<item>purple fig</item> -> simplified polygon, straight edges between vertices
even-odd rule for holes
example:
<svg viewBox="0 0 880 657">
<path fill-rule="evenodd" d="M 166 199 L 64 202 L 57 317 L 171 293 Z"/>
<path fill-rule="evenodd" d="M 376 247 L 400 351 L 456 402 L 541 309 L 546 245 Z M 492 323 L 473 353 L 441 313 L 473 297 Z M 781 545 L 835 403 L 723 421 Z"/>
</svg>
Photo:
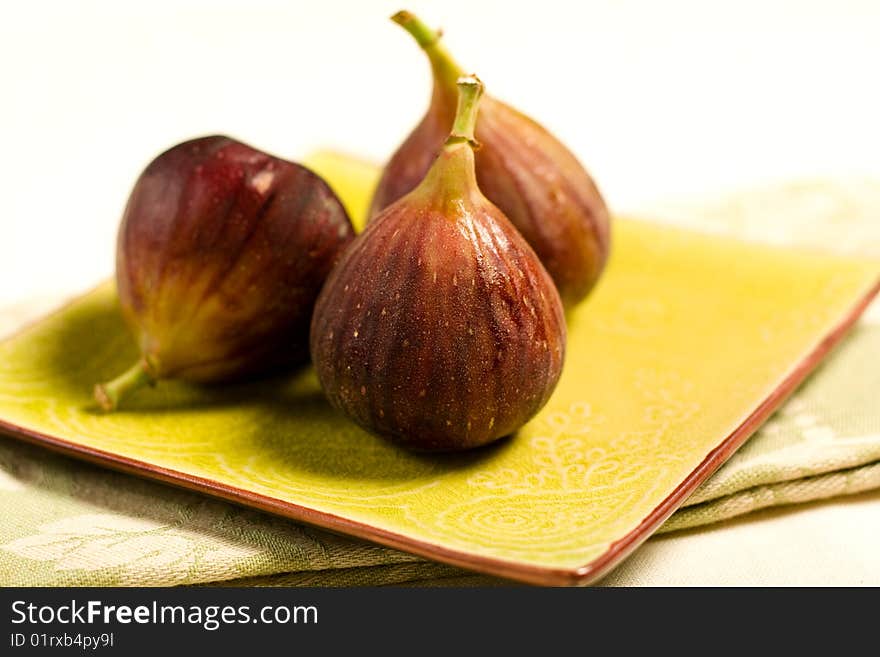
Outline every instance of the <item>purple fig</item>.
<svg viewBox="0 0 880 657">
<path fill-rule="evenodd" d="M 307 360 L 309 324 L 316 297 L 334 263 L 355 234 L 341 203 L 323 179 L 300 165 L 280 159 L 224 136 L 211 136 L 181 143 L 155 158 L 137 180 L 127 204 L 118 234 L 116 280 L 123 314 L 142 354 L 132 368 L 111 382 L 96 386 L 94 395 L 103 409 L 113 410 L 124 395 L 145 384 L 172 378 L 195 382 L 221 382 L 278 369 Z"/>
<path fill-rule="evenodd" d="M 477 181 L 484 195 L 499 207 L 533 248 L 552 277 L 566 306 L 570 307 L 586 297 L 601 276 L 609 251 L 609 211 L 592 178 L 569 150 L 542 126 L 511 107 L 487 96 L 482 103 L 476 137 L 482 146 L 476 155 Z M 425 175 L 442 146 L 452 124 L 456 106 L 456 79 L 464 73 L 440 42 L 440 35 L 409 12 L 400 12 L 391 18 L 412 35 L 428 56 L 433 72 L 433 94 L 427 114 L 387 163 L 371 204 L 371 217 L 416 187 Z"/>
<path fill-rule="evenodd" d="M 474 127 L 482 85 L 474 76 L 460 79 L 460 100 L 452 131 L 423 181 L 414 190 L 381 212 L 353 242 L 329 277 L 316 303 L 311 329 L 311 354 L 322 387 L 331 403 L 362 426 L 408 447 L 425 450 L 457 450 L 480 446 L 512 433 L 537 413 L 547 401 L 561 374 L 566 338 L 564 310 L 552 280 L 529 245 L 494 204 L 481 194 L 474 172 Z"/>
</svg>

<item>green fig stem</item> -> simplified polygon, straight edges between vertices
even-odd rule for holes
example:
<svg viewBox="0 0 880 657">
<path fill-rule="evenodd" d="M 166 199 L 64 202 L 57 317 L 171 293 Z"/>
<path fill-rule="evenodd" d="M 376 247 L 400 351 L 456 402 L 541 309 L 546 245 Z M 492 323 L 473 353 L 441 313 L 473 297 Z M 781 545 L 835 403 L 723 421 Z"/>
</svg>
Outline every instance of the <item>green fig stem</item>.
<svg viewBox="0 0 880 657">
<path fill-rule="evenodd" d="M 415 15 L 408 11 L 402 10 L 394 14 L 390 19 L 408 31 L 422 48 L 426 48 L 435 44 L 439 39 L 441 35 L 439 31 L 434 30 L 429 27 Z"/>
<path fill-rule="evenodd" d="M 454 90 L 456 82 L 464 73 L 463 69 L 458 65 L 440 41 L 443 31 L 432 29 L 411 12 L 405 11 L 399 11 L 390 18 L 404 29 L 413 37 L 429 58 L 435 77 L 435 82 L 449 90 Z"/>
<path fill-rule="evenodd" d="M 443 214 L 447 216 L 456 216 L 466 199 L 482 198 L 476 178 L 474 151 L 480 146 L 474 137 L 480 99 L 483 91 L 483 84 L 475 75 L 462 76 L 458 81 L 458 103 L 453 128 L 442 150 L 435 160 L 422 181 L 412 193 L 421 194 L 430 204 L 441 204 Z"/>
<path fill-rule="evenodd" d="M 110 412 L 116 409 L 122 399 L 143 386 L 153 384 L 155 379 L 151 372 L 151 368 L 146 359 L 141 358 L 133 366 L 116 378 L 109 382 L 96 385 L 94 389 L 94 397 L 103 411 Z"/>
<path fill-rule="evenodd" d="M 457 109 L 451 133 L 445 144 L 449 145 L 465 141 L 475 148 L 479 146 L 474 135 L 479 107 L 479 102 L 483 92 L 484 86 L 476 75 L 462 76 L 456 81 L 459 92 Z"/>
</svg>

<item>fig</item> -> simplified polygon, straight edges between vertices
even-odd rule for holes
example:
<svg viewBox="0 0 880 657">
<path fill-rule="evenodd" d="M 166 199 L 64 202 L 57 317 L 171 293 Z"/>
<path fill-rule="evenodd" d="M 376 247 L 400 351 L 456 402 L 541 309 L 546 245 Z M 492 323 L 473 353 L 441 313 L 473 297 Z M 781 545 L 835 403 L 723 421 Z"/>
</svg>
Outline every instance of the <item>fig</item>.
<svg viewBox="0 0 880 657">
<path fill-rule="evenodd" d="M 483 147 L 476 153 L 477 182 L 486 197 L 496 204 L 531 245 L 552 277 L 567 308 L 572 307 L 587 296 L 600 277 L 608 256 L 610 244 L 609 211 L 594 181 L 572 153 L 541 125 L 504 103 L 487 96 L 482 102 L 476 137 Z M 371 203 L 371 217 L 413 189 L 422 179 L 442 146 L 452 124 L 456 106 L 456 80 L 463 72 L 440 41 L 440 33 L 431 29 L 410 12 L 399 12 L 391 18 L 412 35 L 427 55 L 433 72 L 433 93 L 427 114 L 387 163 Z"/>
<path fill-rule="evenodd" d="M 331 403 L 361 426 L 406 447 L 429 451 L 449 451 L 477 447 L 513 433 L 544 406 L 560 377 L 565 351 L 566 329 L 563 307 L 551 278 L 529 245 L 496 206 L 482 196 L 475 177 L 474 130 L 482 84 L 475 76 L 460 79 L 460 99 L 452 130 L 422 182 L 412 191 L 378 214 L 343 254 L 318 297 L 311 325 L 311 355 L 322 388 Z"/>
<path fill-rule="evenodd" d="M 170 378 L 200 383 L 215 383 L 253 376 L 307 361 L 310 320 L 315 301 L 328 273 L 355 233 L 341 203 L 323 179 L 304 167 L 273 156 L 225 136 L 210 136 L 183 142 L 156 157 L 137 179 L 125 208 L 117 239 L 116 280 L 122 313 L 137 342 L 142 357 L 116 380 L 95 387 L 95 397 L 104 410 L 113 410 L 125 395 L 141 386 Z"/>
</svg>

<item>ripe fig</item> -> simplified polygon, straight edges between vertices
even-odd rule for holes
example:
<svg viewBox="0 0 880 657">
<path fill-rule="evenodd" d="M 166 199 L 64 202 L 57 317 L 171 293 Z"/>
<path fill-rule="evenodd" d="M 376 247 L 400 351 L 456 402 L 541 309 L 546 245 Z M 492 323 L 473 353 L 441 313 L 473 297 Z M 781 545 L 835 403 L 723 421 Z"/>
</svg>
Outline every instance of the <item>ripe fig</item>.
<svg viewBox="0 0 880 657">
<path fill-rule="evenodd" d="M 328 278 L 316 304 L 311 327 L 311 354 L 322 387 L 331 403 L 362 426 L 406 446 L 423 450 L 459 450 L 482 445 L 514 432 L 544 406 L 559 379 L 563 363 L 566 335 L 563 307 L 552 280 L 529 245 L 504 216 L 478 189 L 474 166 L 474 127 L 482 84 L 473 76 L 460 78 L 460 100 L 452 131 L 423 181 L 414 190 L 381 212 L 352 243 Z"/>
<path fill-rule="evenodd" d="M 223 136 L 210 136 L 181 143 L 153 159 L 136 181 L 124 212 L 117 241 L 116 280 L 123 314 L 138 343 L 142 358 L 117 379 L 95 387 L 95 397 L 104 410 L 113 410 L 124 395 L 141 386 L 170 378 L 199 382 L 221 382 L 289 366 L 308 359 L 308 331 L 315 300 L 332 266 L 355 234 L 343 206 L 325 182 L 310 170 Z"/>
<path fill-rule="evenodd" d="M 477 181 L 484 195 L 498 206 L 531 245 L 552 277 L 566 306 L 570 307 L 586 297 L 601 275 L 609 252 L 609 211 L 593 180 L 571 152 L 542 126 L 511 107 L 487 96 L 482 103 L 476 136 L 482 147 L 476 154 Z M 442 146 L 452 124 L 456 103 L 456 80 L 463 72 L 440 42 L 440 33 L 431 29 L 409 12 L 399 12 L 391 18 L 412 35 L 428 56 L 433 71 L 433 94 L 427 114 L 387 163 L 371 204 L 371 217 L 414 188 L 422 179 Z"/>
</svg>

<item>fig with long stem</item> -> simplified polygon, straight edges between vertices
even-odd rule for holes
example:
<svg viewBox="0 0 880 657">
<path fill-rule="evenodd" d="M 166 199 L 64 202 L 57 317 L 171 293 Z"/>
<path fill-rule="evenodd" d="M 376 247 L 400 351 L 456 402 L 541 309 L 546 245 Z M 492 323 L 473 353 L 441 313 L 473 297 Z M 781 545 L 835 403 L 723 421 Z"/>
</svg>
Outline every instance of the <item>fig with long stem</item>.
<svg viewBox="0 0 880 657">
<path fill-rule="evenodd" d="M 485 196 L 498 206 L 529 242 L 551 275 L 566 306 L 571 307 L 587 296 L 603 272 L 610 248 L 609 211 L 594 181 L 572 153 L 541 125 L 506 104 L 487 96 L 482 102 L 476 136 L 482 145 L 476 156 L 476 179 Z M 400 11 L 391 18 L 410 33 L 428 57 L 433 74 L 433 93 L 427 114 L 387 163 L 371 204 L 372 217 L 417 186 L 427 172 L 442 146 L 452 124 L 456 106 L 456 80 L 464 73 L 443 44 L 438 33 L 409 12 Z"/>
</svg>

